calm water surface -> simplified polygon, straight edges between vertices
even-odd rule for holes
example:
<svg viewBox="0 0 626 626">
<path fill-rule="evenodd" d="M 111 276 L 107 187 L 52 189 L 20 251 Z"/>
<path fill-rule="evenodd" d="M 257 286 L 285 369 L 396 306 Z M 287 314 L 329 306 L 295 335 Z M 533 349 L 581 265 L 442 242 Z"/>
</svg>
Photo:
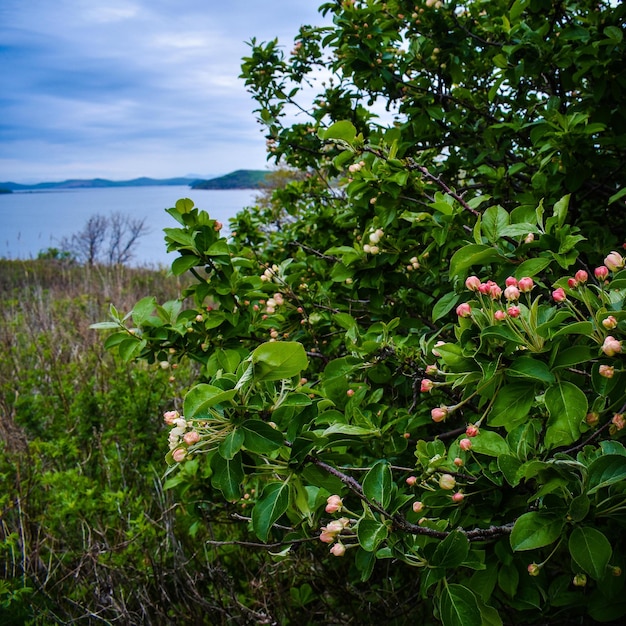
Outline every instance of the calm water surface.
<svg viewBox="0 0 626 626">
<path fill-rule="evenodd" d="M 185 186 L 136 187 L 70 190 L 37 192 L 18 192 L 11 194 L 0 194 L 0 258 L 19 259 L 36 258 L 40 251 L 59 246 L 62 239 L 80 231 L 92 215 L 108 215 L 119 212 L 134 219 L 145 219 L 150 232 L 140 239 L 135 249 L 135 256 L 132 264 L 138 266 L 170 265 L 176 257 L 175 253 L 167 255 L 162 228 L 177 227 L 178 223 L 164 211 L 181 198 L 191 198 L 196 205 L 227 226 L 228 220 L 245 207 L 251 205 L 258 192 L 251 190 L 193 190 Z"/>
</svg>

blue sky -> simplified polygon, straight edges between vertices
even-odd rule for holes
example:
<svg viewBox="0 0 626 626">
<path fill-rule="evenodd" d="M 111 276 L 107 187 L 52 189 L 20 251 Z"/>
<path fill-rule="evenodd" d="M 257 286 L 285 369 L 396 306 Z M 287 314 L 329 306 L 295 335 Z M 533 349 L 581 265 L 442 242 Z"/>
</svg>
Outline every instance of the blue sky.
<svg viewBox="0 0 626 626">
<path fill-rule="evenodd" d="M 214 177 L 239 168 L 266 168 L 264 137 L 253 112 L 254 104 L 239 77 L 241 57 L 248 53 L 247 41 L 254 37 L 263 42 L 277 37 L 288 52 L 301 24 L 323 24 L 317 0 L 0 0 L 0 66 L 4 83 L 0 99 L 0 181 L 33 182 L 100 177 L 121 181 L 141 176 L 160 178 L 197 174 Z"/>
</svg>

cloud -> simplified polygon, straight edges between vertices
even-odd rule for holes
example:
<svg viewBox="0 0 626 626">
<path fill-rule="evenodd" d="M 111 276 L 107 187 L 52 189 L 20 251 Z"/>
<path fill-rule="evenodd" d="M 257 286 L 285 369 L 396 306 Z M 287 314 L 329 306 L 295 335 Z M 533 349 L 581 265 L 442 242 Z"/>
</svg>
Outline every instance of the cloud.
<svg viewBox="0 0 626 626">
<path fill-rule="evenodd" d="M 283 0 L 214 2 L 203 0 L 55 0 L 3 0 L 0 10 L 0 37 L 5 89 L 0 96 L 0 180 L 25 181 L 80 177 L 131 178 L 138 176 L 170 177 L 193 171 L 216 175 L 241 167 L 260 168 L 265 167 L 265 143 L 253 113 L 254 105 L 239 76 L 241 59 L 249 51 L 246 42 L 255 37 L 262 42 L 278 36 L 288 50 L 301 24 L 322 24 L 315 4 Z"/>
</svg>

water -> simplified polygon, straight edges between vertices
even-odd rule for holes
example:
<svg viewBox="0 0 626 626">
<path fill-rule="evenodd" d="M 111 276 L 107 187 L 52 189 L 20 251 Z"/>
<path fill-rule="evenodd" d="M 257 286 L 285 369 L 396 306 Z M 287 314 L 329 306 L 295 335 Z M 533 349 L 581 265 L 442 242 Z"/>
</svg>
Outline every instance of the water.
<svg viewBox="0 0 626 626">
<path fill-rule="evenodd" d="M 149 232 L 138 240 L 131 266 L 169 266 L 177 254 L 167 254 L 162 229 L 180 225 L 164 210 L 175 205 L 176 199 L 191 198 L 198 207 L 208 212 L 211 217 L 222 222 L 227 232 L 228 220 L 243 208 L 252 204 L 257 192 L 253 190 L 193 190 L 185 186 L 159 186 L 155 187 L 137 187 L 67 190 L 36 192 L 18 192 L 11 194 L 0 194 L 0 258 L 17 259 L 35 259 L 40 251 L 59 246 L 61 240 L 81 231 L 89 218 L 95 215 L 107 216 L 119 212 L 133 219 L 145 219 Z"/>
</svg>

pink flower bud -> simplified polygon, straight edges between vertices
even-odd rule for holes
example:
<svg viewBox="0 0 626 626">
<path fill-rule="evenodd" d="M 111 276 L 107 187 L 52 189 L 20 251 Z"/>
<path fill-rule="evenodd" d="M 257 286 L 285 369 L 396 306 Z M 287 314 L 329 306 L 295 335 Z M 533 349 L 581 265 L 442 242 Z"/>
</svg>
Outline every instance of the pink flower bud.
<svg viewBox="0 0 626 626">
<path fill-rule="evenodd" d="M 433 364 L 431 364 L 426 367 L 425 371 L 427 375 L 436 375 L 439 371 L 437 366 Z"/>
<path fill-rule="evenodd" d="M 187 456 L 187 452 L 186 449 L 182 448 L 177 448 L 177 449 L 173 451 L 172 456 L 173 460 L 178 463 L 182 462 L 185 458 Z"/>
<path fill-rule="evenodd" d="M 586 283 L 588 279 L 588 273 L 584 270 L 581 269 L 576 272 L 574 278 L 580 283 Z"/>
<path fill-rule="evenodd" d="M 511 306 L 507 308 L 507 313 L 510 317 L 515 318 L 519 317 L 521 313 L 521 310 L 519 306 Z"/>
<path fill-rule="evenodd" d="M 626 425 L 626 420 L 624 419 L 624 415 L 619 413 L 616 413 L 613 417 L 611 421 L 612 423 L 616 428 L 616 430 L 622 430 Z"/>
<path fill-rule="evenodd" d="M 567 298 L 565 291 L 562 288 L 558 288 L 552 292 L 552 298 L 553 298 L 555 302 L 559 303 L 564 302 Z"/>
<path fill-rule="evenodd" d="M 606 378 L 613 378 L 614 374 L 614 370 L 615 371 L 613 366 L 605 365 L 600 365 L 599 368 L 599 372 L 600 376 L 602 376 Z"/>
<path fill-rule="evenodd" d="M 341 557 L 345 555 L 346 549 L 344 545 L 340 543 L 335 543 L 330 549 L 331 554 L 336 557 Z"/>
<path fill-rule="evenodd" d="M 423 393 L 429 392 L 433 389 L 434 385 L 433 381 L 429 379 L 422 379 L 421 382 L 420 387 L 420 391 Z"/>
<path fill-rule="evenodd" d="M 420 501 L 416 501 L 412 503 L 412 508 L 415 513 L 418 513 L 422 512 L 424 508 L 424 504 Z"/>
<path fill-rule="evenodd" d="M 609 269 L 606 266 L 602 265 L 594 269 L 594 274 L 597 279 L 603 281 L 607 278 L 609 273 Z"/>
<path fill-rule="evenodd" d="M 520 296 L 520 292 L 517 286 L 508 286 L 504 291 L 504 296 L 507 301 L 518 300 Z"/>
<path fill-rule="evenodd" d="M 493 300 L 499 299 L 502 294 L 502 290 L 496 283 L 490 285 L 489 290 L 489 297 Z"/>
<path fill-rule="evenodd" d="M 437 347 L 445 345 L 446 342 L 442 341 L 437 341 L 435 344 L 434 348 L 432 350 L 432 354 L 437 357 L 441 357 L 441 353 L 435 349 L 437 348 Z"/>
<path fill-rule="evenodd" d="M 455 503 L 459 503 L 463 501 L 465 496 L 462 492 L 455 492 L 451 497 L 452 501 Z"/>
<path fill-rule="evenodd" d="M 431 417 L 434 422 L 441 422 L 445 420 L 447 416 L 448 411 L 447 407 L 436 407 L 431 410 Z"/>
<path fill-rule="evenodd" d="M 531 291 L 534 287 L 534 283 L 532 278 L 528 277 L 522 277 L 518 282 L 518 289 L 523 293 L 527 293 Z"/>
<path fill-rule="evenodd" d="M 324 510 L 328 513 L 334 513 L 340 511 L 343 505 L 343 501 L 339 495 L 332 495 L 327 498 L 327 504 Z"/>
<path fill-rule="evenodd" d="M 617 319 L 613 316 L 609 316 L 603 320 L 602 323 L 603 327 L 608 330 L 612 330 L 612 329 L 616 328 L 617 324 L 618 324 Z"/>
<path fill-rule="evenodd" d="M 465 318 L 471 316 L 471 306 L 467 303 L 462 303 L 456 308 L 456 312 L 459 317 Z"/>
<path fill-rule="evenodd" d="M 448 490 L 452 490 L 456 486 L 456 482 L 455 477 L 450 474 L 442 474 L 439 479 L 439 485 L 441 489 Z"/>
<path fill-rule="evenodd" d="M 473 424 L 471 424 L 467 426 L 466 431 L 466 435 L 469 437 L 476 437 L 479 433 L 479 427 Z"/>
<path fill-rule="evenodd" d="M 187 445 L 192 445 L 196 443 L 200 440 L 200 436 L 198 432 L 196 431 L 188 431 L 183 437 L 183 439 Z"/>
<path fill-rule="evenodd" d="M 601 350 L 609 357 L 613 356 L 618 353 L 621 353 L 622 349 L 621 342 L 616 339 L 612 336 L 607 336 L 603 343 Z"/>
<path fill-rule="evenodd" d="M 410 476 L 406 478 L 406 481 L 407 485 L 412 486 L 413 486 L 417 483 L 417 479 L 418 480 L 416 476 Z"/>
<path fill-rule="evenodd" d="M 569 288 L 571 289 L 575 289 L 578 285 L 578 281 L 574 278 L 569 278 L 567 282 Z"/>
<path fill-rule="evenodd" d="M 604 260 L 604 264 L 610 270 L 614 272 L 624 267 L 625 262 L 623 257 L 616 251 L 612 251 Z"/>
<path fill-rule="evenodd" d="M 480 284 L 478 290 L 481 294 L 486 295 L 489 293 L 490 286 L 492 281 L 488 281 L 490 282 Z"/>
<path fill-rule="evenodd" d="M 510 276 L 506 278 L 505 283 L 506 287 L 508 287 L 512 286 L 516 287 L 518 286 L 518 282 L 516 278 L 512 276 Z"/>
<path fill-rule="evenodd" d="M 497 310 L 494 314 L 494 318 L 498 321 L 502 321 L 507 318 L 505 317 L 507 316 L 505 311 L 501 310 Z"/>
<path fill-rule="evenodd" d="M 353 389 L 349 389 L 346 391 L 346 395 L 349 397 L 352 397 L 354 395 L 355 391 Z"/>
<path fill-rule="evenodd" d="M 454 465 L 457 467 L 462 467 L 464 463 L 462 459 L 458 457 L 456 457 L 453 461 Z"/>
<path fill-rule="evenodd" d="M 535 238 L 533 233 L 530 233 L 525 237 L 524 242 L 527 244 L 529 244 L 533 242 Z"/>
<path fill-rule="evenodd" d="M 466 451 L 470 450 L 472 446 L 472 440 L 469 438 L 462 438 L 459 443 L 459 448 L 460 446 L 461 450 Z"/>
<path fill-rule="evenodd" d="M 320 541 L 324 542 L 325 543 L 334 543 L 336 534 L 326 531 L 322 531 L 320 534 Z"/>
<path fill-rule="evenodd" d="M 174 425 L 175 421 L 176 420 L 180 418 L 180 413 L 175 410 L 171 410 L 173 411 L 168 411 L 163 414 L 163 416 L 164 420 L 167 425 Z"/>
<path fill-rule="evenodd" d="M 599 420 L 599 414 L 594 412 L 591 412 L 587 414 L 585 418 L 585 422 L 590 426 L 594 426 L 598 424 Z"/>
<path fill-rule="evenodd" d="M 466 279 L 465 284 L 466 288 L 471 291 L 478 291 L 481 283 L 480 279 L 476 276 L 470 276 Z"/>
<path fill-rule="evenodd" d="M 540 570 L 541 570 L 540 566 L 535 563 L 532 563 L 528 565 L 527 570 L 529 575 L 532 576 L 537 576 L 540 574 Z"/>
</svg>

